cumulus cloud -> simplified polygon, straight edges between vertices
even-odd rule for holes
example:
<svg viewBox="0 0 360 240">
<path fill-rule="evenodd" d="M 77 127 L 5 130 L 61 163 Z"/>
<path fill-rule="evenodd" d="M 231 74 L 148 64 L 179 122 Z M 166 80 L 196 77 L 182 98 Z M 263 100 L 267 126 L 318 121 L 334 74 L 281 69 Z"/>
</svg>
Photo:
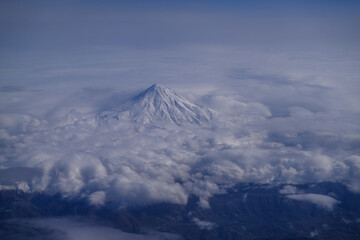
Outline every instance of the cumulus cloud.
<svg viewBox="0 0 360 240">
<path fill-rule="evenodd" d="M 26 182 L 21 182 L 17 184 L 17 189 L 26 193 L 27 192 L 29 192 L 30 188 Z"/>
<path fill-rule="evenodd" d="M 216 224 L 211 222 L 206 221 L 202 221 L 197 218 L 193 218 L 193 222 L 197 225 L 198 225 L 200 229 L 209 230 L 214 229 L 212 228 L 216 227 Z"/>
<path fill-rule="evenodd" d="M 106 199 L 105 196 L 106 198 L 106 193 L 103 191 L 96 191 L 98 192 L 93 192 L 95 193 L 90 194 L 88 198 L 91 205 L 99 206 L 104 205 Z"/>
</svg>

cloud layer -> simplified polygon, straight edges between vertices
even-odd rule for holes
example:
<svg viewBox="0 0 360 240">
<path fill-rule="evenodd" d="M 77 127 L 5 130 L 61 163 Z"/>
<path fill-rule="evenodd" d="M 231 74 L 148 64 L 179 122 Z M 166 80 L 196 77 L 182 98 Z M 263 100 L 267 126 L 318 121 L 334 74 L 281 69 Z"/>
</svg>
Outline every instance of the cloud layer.
<svg viewBox="0 0 360 240">
<path fill-rule="evenodd" d="M 18 188 L 28 191 L 44 191 L 51 194 L 59 192 L 66 197 L 86 197 L 90 204 L 97 206 L 116 201 L 120 205 L 143 205 L 162 202 L 186 204 L 189 195 L 193 194 L 199 197 L 199 206 L 209 208 L 208 199 L 214 194 L 225 193 L 227 188 L 241 182 L 292 183 L 331 181 L 343 182 L 355 191 L 359 191 L 360 158 L 357 154 L 358 128 L 351 116 L 330 111 L 314 112 L 304 106 L 287 107 L 288 114 L 281 117 L 272 115 L 271 106 L 265 103 L 242 100 L 243 96 L 219 90 L 211 90 L 204 94 L 194 94 L 188 97 L 213 109 L 216 113 L 212 122 L 206 125 L 181 127 L 170 123 L 165 123 L 160 126 L 139 124 L 125 121 L 97 119 L 95 114 L 85 114 L 72 110 L 62 114 L 57 111 L 52 115 L 60 117 L 37 118 L 23 114 L 3 114 L 1 121 L 1 132 L 2 150 L 1 167 L 5 177 L 0 184 L 5 185 L 17 184 Z M 279 87 L 288 87 L 281 82 Z M 344 122 L 339 126 L 340 119 Z M 344 128 L 345 121 L 348 125 Z"/>
<path fill-rule="evenodd" d="M 360 192 L 359 69 L 359 5 L 351 1 L 313 2 L 299 3 L 284 1 L 274 5 L 260 1 L 228 1 L 192 4 L 185 2 L 173 2 L 130 3 L 126 1 L 99 3 L 91 1 L 65 1 L 60 4 L 41 1 L 37 4 L 30 4 L 20 1 L 0 2 L 0 28 L 3 33 L 0 40 L 0 184 L 28 191 L 60 192 L 63 196 L 86 198 L 90 204 L 97 206 L 111 202 L 121 205 L 142 205 L 159 202 L 186 203 L 190 194 L 198 195 L 200 207 L 209 207 L 208 200 L 214 194 L 226 192 L 226 188 L 242 182 L 296 183 L 330 181 L 342 182 L 354 191 Z M 118 106 L 135 93 L 156 82 L 172 88 L 191 101 L 212 109 L 216 112 L 213 122 L 205 127 L 181 127 L 164 124 L 150 128 L 124 121 L 98 122 L 94 115 Z"/>
<path fill-rule="evenodd" d="M 104 238 L 111 240 L 141 240 L 145 239 L 154 240 L 178 240 L 182 239 L 180 236 L 173 234 L 149 231 L 144 234 L 136 234 L 123 232 L 118 229 L 88 222 L 83 219 L 59 218 L 47 218 L 45 219 L 33 219 L 30 221 L 22 219 L 11 220 L 5 223 L 9 224 L 13 227 L 15 226 L 20 229 L 18 233 L 7 235 L 8 238 L 13 240 L 30 239 L 34 234 L 31 230 L 37 233 L 36 237 L 39 238 L 49 239 L 76 240 L 81 239 L 96 240 Z M 29 234 L 25 231 L 31 232 Z"/>
</svg>

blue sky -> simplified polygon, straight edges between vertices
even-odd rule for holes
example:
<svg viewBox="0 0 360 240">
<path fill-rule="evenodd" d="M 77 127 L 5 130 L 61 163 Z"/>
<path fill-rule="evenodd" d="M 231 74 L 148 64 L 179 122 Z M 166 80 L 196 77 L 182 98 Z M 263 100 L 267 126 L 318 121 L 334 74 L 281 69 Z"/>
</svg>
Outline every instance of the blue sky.
<svg viewBox="0 0 360 240">
<path fill-rule="evenodd" d="M 2 34 L 0 44 L 2 51 L 10 50 L 27 51 L 46 49 L 50 51 L 94 46 L 130 46 L 136 48 L 150 48 L 188 44 L 202 43 L 241 45 L 254 45 L 258 47 L 278 47 L 284 45 L 290 47 L 300 47 L 306 49 L 323 46 L 330 47 L 342 45 L 349 45 L 354 48 L 359 40 L 359 31 L 356 26 L 359 21 L 359 3 L 354 1 L 184 1 L 54 1 L 50 3 L 46 1 L 2 1 L 0 22 Z"/>
<path fill-rule="evenodd" d="M 165 51 L 172 52 L 174 56 L 181 53 L 183 48 L 203 49 L 207 46 L 214 46 L 210 49 L 234 48 L 256 52 L 310 52 L 340 57 L 359 58 L 360 31 L 358 27 L 360 20 L 360 4 L 356 1 L 50 1 L 0 1 L 0 29 L 2 33 L 0 37 L 0 65 L 4 73 L 0 77 L 4 84 L 7 79 L 20 81 L 31 76 L 37 68 L 59 68 L 73 66 L 90 68 L 114 65 L 114 62 L 125 60 L 127 54 L 146 60 L 151 51 L 158 54 L 152 54 L 153 58 L 159 57 L 160 53 Z M 199 50 L 198 58 L 206 58 L 204 54 Z M 215 50 L 220 54 L 226 54 L 226 50 Z M 153 63 L 161 66 L 161 61 L 157 59 Z M 191 53 L 188 57 L 197 58 Z M 114 74 L 113 78 L 121 77 Z M 12 75 L 12 70 L 17 72 Z M 44 73 L 40 71 L 36 75 Z"/>
</svg>

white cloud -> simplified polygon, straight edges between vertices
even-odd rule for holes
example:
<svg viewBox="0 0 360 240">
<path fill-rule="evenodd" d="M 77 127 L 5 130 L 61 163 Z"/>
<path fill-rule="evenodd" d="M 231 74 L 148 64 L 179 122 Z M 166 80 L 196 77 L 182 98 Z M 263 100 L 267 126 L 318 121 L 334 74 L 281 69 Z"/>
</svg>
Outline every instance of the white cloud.
<svg viewBox="0 0 360 240">
<path fill-rule="evenodd" d="M 100 239 L 117 240 L 141 240 L 145 239 L 152 240 L 178 240 L 183 239 L 179 236 L 174 234 L 167 233 L 153 232 L 149 232 L 146 234 L 139 234 L 127 233 L 114 228 L 109 227 L 91 223 L 81 220 L 72 219 L 66 218 L 47 218 L 43 219 L 32 219 L 31 222 L 25 220 L 19 219 L 13 221 L 13 223 L 20 224 L 26 227 L 32 227 L 43 229 L 52 230 L 45 232 L 49 232 L 50 236 L 44 236 L 53 239 L 60 239 L 77 240 L 81 239 L 96 240 Z M 17 237 L 22 237 L 22 239 L 27 239 L 28 236 L 21 236 L 22 233 L 18 233 Z M 44 237 L 40 235 L 35 237 Z"/>
<path fill-rule="evenodd" d="M 293 194 L 297 193 L 298 190 L 295 186 L 287 185 L 283 187 L 279 192 L 282 194 Z"/>
<path fill-rule="evenodd" d="M 89 195 L 88 198 L 91 205 L 100 206 L 105 204 L 106 197 L 106 193 L 103 191 L 99 191 L 95 192 Z"/>
<path fill-rule="evenodd" d="M 352 155 L 350 156 L 344 160 L 344 164 L 343 169 L 346 169 L 352 178 L 352 182 L 351 180 L 348 185 L 351 190 L 356 192 L 360 192 L 360 156 L 358 155 Z"/>
<path fill-rule="evenodd" d="M 216 227 L 216 224 L 211 222 L 206 221 L 202 221 L 197 218 L 193 218 L 193 222 L 197 225 L 198 225 L 200 229 L 209 230 L 214 229 L 212 228 Z"/>
<path fill-rule="evenodd" d="M 30 188 L 27 183 L 22 181 L 23 182 L 18 183 L 17 185 L 17 189 L 22 191 L 25 192 L 29 192 Z"/>
<path fill-rule="evenodd" d="M 341 202 L 331 197 L 325 195 L 317 194 L 292 194 L 285 197 L 287 197 L 294 200 L 301 201 L 309 202 L 314 204 L 322 208 L 324 208 L 328 210 L 332 210 L 335 205 Z"/>
<path fill-rule="evenodd" d="M 3 169 L 9 166 L 22 166 L 42 169 L 43 176 L 29 179 L 28 185 L 31 191 L 42 190 L 52 193 L 59 192 L 68 197 L 97 192 L 103 192 L 107 200 L 117 201 L 121 204 L 146 204 L 160 202 L 168 202 L 186 204 L 189 194 L 194 194 L 200 198 L 199 206 L 209 208 L 208 199 L 215 194 L 224 193 L 226 188 L 241 182 L 285 182 L 300 183 L 310 181 L 332 181 L 336 172 L 336 180 L 348 179 L 351 187 L 356 190 L 356 156 L 339 161 L 338 157 L 331 157 L 318 150 L 304 149 L 286 146 L 283 139 L 277 143 L 272 139 L 267 139 L 268 133 L 262 129 L 258 129 L 258 122 L 267 122 L 266 118 L 253 120 L 246 124 L 228 125 L 216 122 L 209 128 L 185 128 L 165 124 L 160 128 L 146 128 L 125 122 L 115 121 L 97 123 L 90 115 L 65 124 L 59 119 L 58 124 L 37 130 L 10 133 L 3 129 L 2 140 L 6 142 L 4 159 L 2 165 Z M 102 205 L 102 199 L 89 196 L 90 203 Z"/>
<path fill-rule="evenodd" d="M 310 232 L 310 237 L 312 238 L 317 237 L 320 233 L 321 232 L 317 229 L 313 230 L 315 231 Z"/>
<path fill-rule="evenodd" d="M 106 201 L 115 200 L 122 204 L 145 204 L 159 202 L 186 203 L 189 195 L 194 194 L 199 197 L 201 207 L 210 207 L 208 199 L 215 194 L 225 193 L 227 188 L 241 182 L 278 182 L 290 184 L 309 182 L 332 181 L 344 182 L 354 191 L 360 192 L 358 144 L 360 138 L 358 122 L 358 97 L 350 90 L 358 70 L 357 61 L 340 59 L 324 60 L 320 54 L 304 59 L 302 54 L 251 52 L 239 49 L 209 46 L 193 46 L 169 52 L 165 50 L 143 52 L 112 48 L 108 58 L 115 64 L 134 71 L 122 71 L 106 80 L 90 79 L 85 82 L 74 77 L 69 80 L 49 82 L 42 80 L 27 85 L 24 91 L 2 93 L 0 97 L 0 139 L 1 145 L 0 168 L 9 170 L 20 166 L 29 169 L 41 169 L 41 173 L 31 174 L 25 179 L 12 179 L 12 184 L 25 181 L 31 191 L 61 192 L 64 196 L 85 196 L 92 202 L 102 204 L 102 192 Z M 92 114 L 118 105 L 132 93 L 151 84 L 153 79 L 184 92 L 192 91 L 191 100 L 216 110 L 217 115 L 211 126 L 204 128 L 192 127 L 182 128 L 165 124 L 158 127 L 148 128 L 123 121 L 97 122 Z M 21 79 L 32 72 L 24 71 Z M 39 88 L 43 91 L 25 90 Z M 139 55 L 143 60 L 139 65 Z M 175 57 L 169 61 L 168 56 Z M 15 175 L 23 175 L 17 171 Z"/>
</svg>

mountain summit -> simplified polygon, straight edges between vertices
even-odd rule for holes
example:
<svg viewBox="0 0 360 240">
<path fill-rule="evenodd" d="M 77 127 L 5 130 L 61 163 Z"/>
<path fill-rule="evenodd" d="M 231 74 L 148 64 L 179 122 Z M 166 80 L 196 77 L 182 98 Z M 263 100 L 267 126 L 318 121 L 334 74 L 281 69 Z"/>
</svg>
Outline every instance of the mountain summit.
<svg viewBox="0 0 360 240">
<path fill-rule="evenodd" d="M 162 121 L 171 122 L 181 126 L 187 124 L 201 124 L 209 122 L 212 118 L 212 114 L 210 110 L 195 104 L 181 97 L 172 90 L 157 84 L 153 84 L 153 85 L 130 100 L 122 107 L 117 110 L 109 111 L 101 113 L 99 117 L 102 119 L 107 118 L 112 118 L 120 120 L 123 119 L 128 119 L 132 121 L 146 124 L 147 123 L 152 123 Z"/>
</svg>

